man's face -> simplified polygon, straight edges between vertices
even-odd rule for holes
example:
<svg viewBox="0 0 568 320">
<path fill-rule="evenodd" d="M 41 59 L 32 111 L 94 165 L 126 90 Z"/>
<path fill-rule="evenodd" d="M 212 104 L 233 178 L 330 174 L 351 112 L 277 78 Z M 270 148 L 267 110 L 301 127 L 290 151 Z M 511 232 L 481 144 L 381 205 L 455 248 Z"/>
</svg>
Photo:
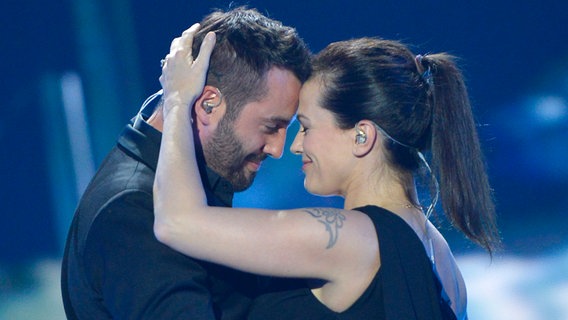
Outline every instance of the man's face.
<svg viewBox="0 0 568 320">
<path fill-rule="evenodd" d="M 233 185 L 235 191 L 243 191 L 251 185 L 257 172 L 260 168 L 261 162 L 268 156 L 280 159 L 285 144 L 286 130 L 297 109 L 301 82 L 289 71 L 274 67 L 267 74 L 267 92 L 261 100 L 246 104 L 240 112 L 239 116 L 233 121 L 229 121 L 226 117 L 222 118 L 214 134 L 205 144 L 203 149 L 206 161 L 209 167 L 226 179 Z"/>
</svg>

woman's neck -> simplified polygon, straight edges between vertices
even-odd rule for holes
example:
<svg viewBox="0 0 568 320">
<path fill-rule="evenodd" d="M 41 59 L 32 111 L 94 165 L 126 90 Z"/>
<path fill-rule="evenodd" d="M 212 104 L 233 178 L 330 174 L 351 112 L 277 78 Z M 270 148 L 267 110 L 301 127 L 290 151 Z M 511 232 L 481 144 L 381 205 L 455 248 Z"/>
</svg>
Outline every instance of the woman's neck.
<svg viewBox="0 0 568 320">
<path fill-rule="evenodd" d="M 427 241 L 428 237 L 426 229 L 426 218 L 418 202 L 416 190 L 411 176 L 404 184 L 399 179 L 375 180 L 374 184 L 370 180 L 365 183 L 360 183 L 357 188 L 353 188 L 345 196 L 344 208 L 348 210 L 368 205 L 374 205 L 385 209 L 395 214 L 404 220 L 410 226 L 423 242 Z"/>
<path fill-rule="evenodd" d="M 349 210 L 358 207 L 368 205 L 375 205 L 386 209 L 395 212 L 402 208 L 418 208 L 417 195 L 412 176 L 400 178 L 384 174 L 379 177 L 371 175 L 358 180 L 352 183 L 350 187 L 345 194 L 344 208 Z"/>
</svg>

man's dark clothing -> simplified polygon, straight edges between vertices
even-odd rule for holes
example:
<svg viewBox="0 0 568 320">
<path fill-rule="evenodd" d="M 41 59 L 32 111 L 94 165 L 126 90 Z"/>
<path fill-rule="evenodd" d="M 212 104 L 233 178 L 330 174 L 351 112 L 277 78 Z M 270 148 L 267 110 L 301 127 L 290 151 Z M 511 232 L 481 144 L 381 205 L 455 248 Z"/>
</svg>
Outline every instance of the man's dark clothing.
<svg viewBox="0 0 568 320">
<path fill-rule="evenodd" d="M 141 114 L 134 123 L 127 126 L 121 135 L 117 144 L 105 159 L 80 201 L 68 235 L 62 266 L 62 293 L 66 314 L 69 319 L 243 319 L 250 303 L 255 294 L 257 281 L 255 276 L 190 258 L 178 253 L 157 241 L 153 233 L 153 207 L 152 190 L 161 137 L 161 133 L 140 119 Z M 233 191 L 230 183 L 206 168 L 206 173 L 202 174 L 209 204 L 216 206 L 231 206 Z"/>
</svg>

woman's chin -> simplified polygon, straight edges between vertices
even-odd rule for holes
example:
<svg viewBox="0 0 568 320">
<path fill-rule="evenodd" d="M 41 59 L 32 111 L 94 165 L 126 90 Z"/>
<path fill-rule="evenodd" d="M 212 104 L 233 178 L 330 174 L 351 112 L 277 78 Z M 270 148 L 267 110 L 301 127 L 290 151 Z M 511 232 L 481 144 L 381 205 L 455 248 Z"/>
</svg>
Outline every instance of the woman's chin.
<svg viewBox="0 0 568 320">
<path fill-rule="evenodd" d="M 304 180 L 304 187 L 307 192 L 313 195 L 320 195 L 317 192 L 313 187 L 308 181 L 306 177 Z"/>
<path fill-rule="evenodd" d="M 307 192 L 313 195 L 325 197 L 330 196 L 334 196 L 337 194 L 333 193 L 332 193 L 314 185 L 309 183 L 306 178 L 305 180 L 304 178 L 304 187 Z"/>
</svg>

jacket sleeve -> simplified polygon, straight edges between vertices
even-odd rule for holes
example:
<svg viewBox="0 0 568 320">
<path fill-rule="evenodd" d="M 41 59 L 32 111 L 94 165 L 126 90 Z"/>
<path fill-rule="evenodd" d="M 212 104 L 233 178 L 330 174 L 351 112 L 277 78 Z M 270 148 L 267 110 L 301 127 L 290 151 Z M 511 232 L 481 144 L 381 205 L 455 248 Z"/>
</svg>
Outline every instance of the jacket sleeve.
<svg viewBox="0 0 568 320">
<path fill-rule="evenodd" d="M 209 290 L 207 284 L 207 274 L 198 262 L 172 250 L 155 239 L 153 231 L 153 209 L 152 196 L 148 193 L 131 191 L 118 195 L 103 207 L 93 223 L 88 235 L 83 259 L 86 273 L 90 276 L 89 281 L 91 285 L 100 295 L 112 318 L 121 319 L 215 319 Z"/>
</svg>

